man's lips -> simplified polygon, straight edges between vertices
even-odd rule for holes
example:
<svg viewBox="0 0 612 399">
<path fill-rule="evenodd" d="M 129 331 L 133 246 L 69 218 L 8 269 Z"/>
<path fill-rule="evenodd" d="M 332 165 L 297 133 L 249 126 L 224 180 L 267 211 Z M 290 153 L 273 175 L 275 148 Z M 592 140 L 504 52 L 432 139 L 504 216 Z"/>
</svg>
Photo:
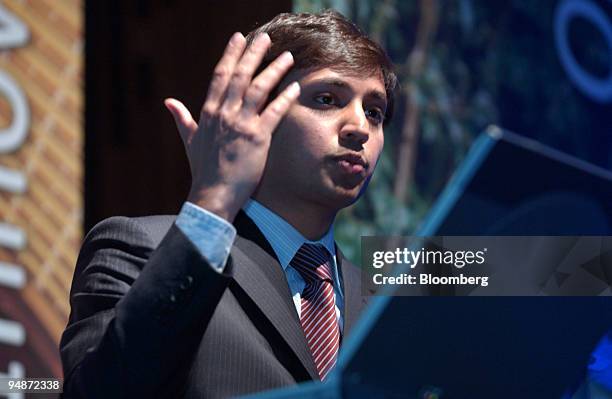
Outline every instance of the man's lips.
<svg viewBox="0 0 612 399">
<path fill-rule="evenodd" d="M 368 169 L 369 165 L 367 161 L 363 157 L 358 154 L 352 153 L 347 153 L 349 154 L 344 154 L 334 157 L 334 159 L 340 166 L 343 170 L 351 174 L 362 174 Z"/>
</svg>

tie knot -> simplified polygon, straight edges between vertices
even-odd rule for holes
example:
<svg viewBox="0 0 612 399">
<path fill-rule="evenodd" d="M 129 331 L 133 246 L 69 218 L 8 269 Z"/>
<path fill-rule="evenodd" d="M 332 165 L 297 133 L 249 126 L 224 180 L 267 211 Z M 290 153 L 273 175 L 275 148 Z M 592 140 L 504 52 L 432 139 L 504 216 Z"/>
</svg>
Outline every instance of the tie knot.
<svg viewBox="0 0 612 399">
<path fill-rule="evenodd" d="M 320 281 L 327 280 L 332 281 L 331 258 L 329 252 L 322 246 L 313 244 L 305 243 L 300 248 L 289 264 L 297 271 L 298 271 L 306 283 L 311 283 L 314 281 Z"/>
</svg>

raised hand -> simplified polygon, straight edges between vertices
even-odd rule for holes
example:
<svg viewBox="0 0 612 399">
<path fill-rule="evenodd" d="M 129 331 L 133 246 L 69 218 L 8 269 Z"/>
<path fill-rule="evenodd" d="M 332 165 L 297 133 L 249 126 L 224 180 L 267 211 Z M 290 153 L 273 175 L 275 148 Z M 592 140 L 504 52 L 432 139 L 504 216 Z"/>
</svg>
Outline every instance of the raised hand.
<svg viewBox="0 0 612 399">
<path fill-rule="evenodd" d="M 175 121 L 185 147 L 192 175 L 192 183 L 188 200 L 222 217 L 231 222 L 242 206 L 253 192 L 261 179 L 268 155 L 272 134 L 280 121 L 300 94 L 300 88 L 297 82 L 291 83 L 272 101 L 264 108 L 268 96 L 293 64 L 293 56 L 288 52 L 283 53 L 253 79 L 254 74 L 271 44 L 270 38 L 266 33 L 259 35 L 247 49 L 246 40 L 242 34 L 236 33 L 231 38 L 216 68 L 197 124 L 183 104 L 175 99 L 166 99 L 165 104 Z"/>
</svg>

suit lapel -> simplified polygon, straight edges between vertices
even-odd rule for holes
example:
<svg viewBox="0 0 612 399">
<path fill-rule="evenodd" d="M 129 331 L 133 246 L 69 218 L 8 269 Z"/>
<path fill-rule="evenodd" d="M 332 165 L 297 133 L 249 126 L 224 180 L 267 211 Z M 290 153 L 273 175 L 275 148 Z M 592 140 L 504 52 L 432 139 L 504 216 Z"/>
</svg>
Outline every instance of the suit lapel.
<svg viewBox="0 0 612 399">
<path fill-rule="evenodd" d="M 232 250 L 233 266 L 233 275 L 236 282 L 254 302 L 286 341 L 298 358 L 312 379 L 318 381 L 319 377 L 304 335 L 291 295 L 285 275 L 270 245 L 251 219 L 241 211 L 236 218 L 234 223 L 239 235 Z"/>
<path fill-rule="evenodd" d="M 344 308 L 344 328 L 343 337 L 348 335 L 366 304 L 367 298 L 361 295 L 361 276 L 358 268 L 350 263 L 344 256 L 336 245 L 336 257 L 339 268 L 342 274 L 343 289 L 345 305 Z"/>
</svg>

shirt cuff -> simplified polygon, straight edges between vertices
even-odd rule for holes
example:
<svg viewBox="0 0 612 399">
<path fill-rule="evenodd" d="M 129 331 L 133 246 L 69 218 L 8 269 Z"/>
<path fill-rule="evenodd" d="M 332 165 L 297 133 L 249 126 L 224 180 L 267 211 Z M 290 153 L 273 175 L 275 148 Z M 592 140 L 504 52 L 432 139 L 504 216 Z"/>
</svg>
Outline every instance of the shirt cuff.
<svg viewBox="0 0 612 399">
<path fill-rule="evenodd" d="M 217 272 L 222 272 L 229 256 L 230 250 L 236 235 L 236 230 L 232 224 L 211 212 L 204 209 L 190 202 L 185 202 L 175 222 L 178 227 L 196 247 L 201 254 Z"/>
</svg>

